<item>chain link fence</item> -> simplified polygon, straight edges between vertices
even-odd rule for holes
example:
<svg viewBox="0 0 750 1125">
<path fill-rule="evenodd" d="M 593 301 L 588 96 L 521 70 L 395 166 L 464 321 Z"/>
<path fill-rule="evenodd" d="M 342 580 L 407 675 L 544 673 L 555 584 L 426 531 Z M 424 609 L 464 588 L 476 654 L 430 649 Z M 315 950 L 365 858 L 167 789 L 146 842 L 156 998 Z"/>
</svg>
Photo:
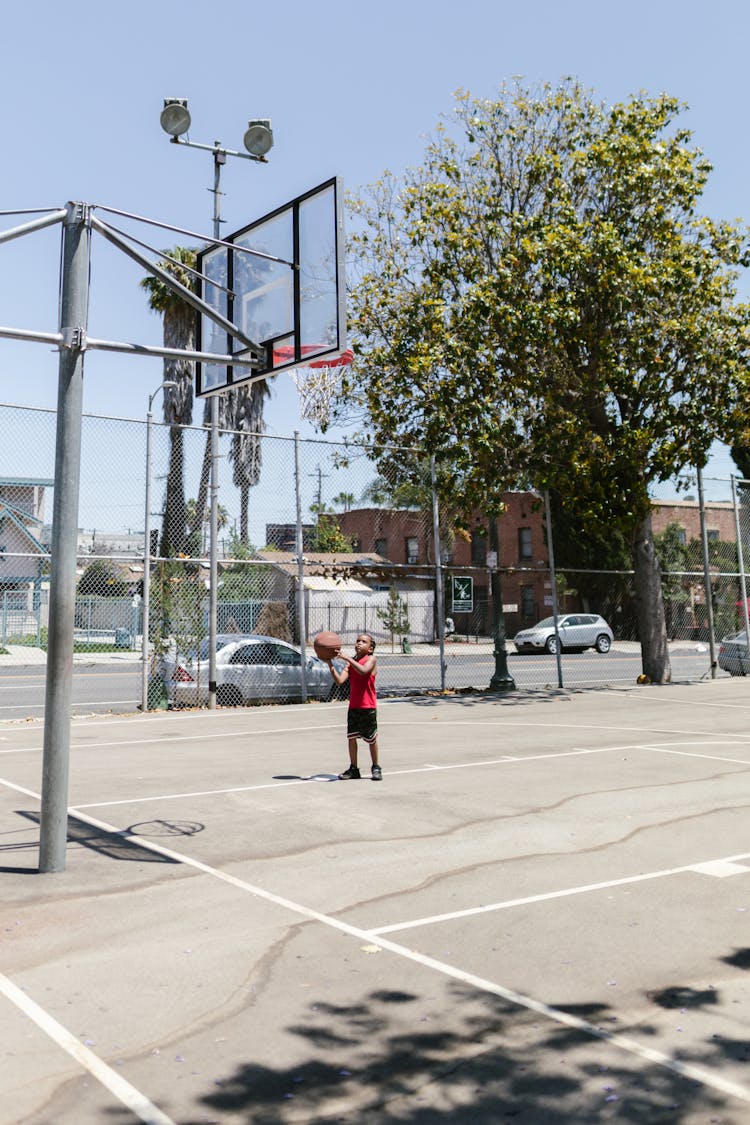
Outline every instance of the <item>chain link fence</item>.
<svg viewBox="0 0 750 1125">
<path fill-rule="evenodd" d="M 498 681 L 523 688 L 634 683 L 641 670 L 632 571 L 562 570 L 555 574 L 559 655 L 547 644 L 530 652 L 517 652 L 512 638 L 553 616 L 553 592 L 543 503 L 534 493 L 509 493 L 496 546 L 481 512 L 466 532 L 448 525 L 432 499 L 429 453 L 417 450 L 373 450 L 354 444 L 263 435 L 222 428 L 219 443 L 216 559 L 217 700 L 229 703 L 328 697 L 332 684 L 328 669 L 312 659 L 312 639 L 321 630 L 337 631 L 348 649 L 362 630 L 377 641 L 379 692 L 481 690 Z M 206 426 L 170 426 L 156 421 L 85 415 L 83 426 L 74 645 L 95 659 L 124 658 L 134 678 L 131 696 L 145 706 L 206 701 L 209 624 L 211 611 L 210 434 Z M 744 571 L 750 538 L 749 507 L 742 482 L 683 478 L 663 485 L 654 496 L 653 520 L 663 569 L 663 590 L 674 680 L 746 672 L 748 646 Z M 23 662 L 23 647 L 44 651 L 49 627 L 50 539 L 54 485 L 55 412 L 0 403 L 0 426 L 7 437 L 0 455 L 0 650 Z M 606 651 L 596 649 L 602 627 L 583 619 L 602 617 L 613 638 Z"/>
</svg>

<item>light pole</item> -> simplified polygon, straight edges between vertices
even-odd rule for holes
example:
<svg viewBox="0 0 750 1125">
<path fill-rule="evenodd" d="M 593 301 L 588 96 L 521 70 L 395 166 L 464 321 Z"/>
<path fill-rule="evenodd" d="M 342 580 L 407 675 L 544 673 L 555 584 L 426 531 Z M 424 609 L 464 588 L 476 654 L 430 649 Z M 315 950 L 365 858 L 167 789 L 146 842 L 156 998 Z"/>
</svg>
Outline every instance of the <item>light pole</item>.
<svg viewBox="0 0 750 1125">
<path fill-rule="evenodd" d="M 189 129 L 191 122 L 187 99 L 164 99 L 164 107 L 160 116 L 161 127 L 171 136 L 171 142 L 212 152 L 214 160 L 214 180 L 213 237 L 220 240 L 220 187 L 221 169 L 228 155 L 266 163 L 266 155 L 274 143 L 270 119 L 250 120 L 242 141 L 247 152 L 226 149 L 218 140 L 209 145 L 182 139 Z M 216 708 L 216 651 L 218 572 L 218 459 L 219 431 L 218 398 L 215 394 L 211 400 L 210 435 L 211 470 L 210 477 L 209 568 L 209 691 L 208 704 L 210 710 Z"/>
<path fill-rule="evenodd" d="M 141 707 L 144 712 L 148 710 L 149 652 L 150 596 L 151 533 L 150 526 L 151 491 L 151 446 L 152 424 L 152 406 L 155 398 L 168 387 L 174 387 L 178 384 L 171 379 L 161 383 L 149 397 L 146 421 L 145 499 L 144 532 L 144 565 L 142 611 L 143 616 L 142 629 L 142 664 Z"/>
</svg>

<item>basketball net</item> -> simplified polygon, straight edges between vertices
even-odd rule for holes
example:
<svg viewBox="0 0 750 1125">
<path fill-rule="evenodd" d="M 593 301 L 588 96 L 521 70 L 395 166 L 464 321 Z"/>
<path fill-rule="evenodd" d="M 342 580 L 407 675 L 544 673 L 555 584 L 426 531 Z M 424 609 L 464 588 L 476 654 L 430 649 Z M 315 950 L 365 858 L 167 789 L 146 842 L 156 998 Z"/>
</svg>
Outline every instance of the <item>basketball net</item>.
<svg viewBox="0 0 750 1125">
<path fill-rule="evenodd" d="M 298 391 L 301 417 L 322 429 L 326 428 L 330 421 L 332 401 L 340 392 L 343 367 L 352 363 L 353 355 L 352 349 L 348 349 L 339 356 L 324 360 L 314 362 L 306 366 L 293 369 L 290 373 Z"/>
</svg>

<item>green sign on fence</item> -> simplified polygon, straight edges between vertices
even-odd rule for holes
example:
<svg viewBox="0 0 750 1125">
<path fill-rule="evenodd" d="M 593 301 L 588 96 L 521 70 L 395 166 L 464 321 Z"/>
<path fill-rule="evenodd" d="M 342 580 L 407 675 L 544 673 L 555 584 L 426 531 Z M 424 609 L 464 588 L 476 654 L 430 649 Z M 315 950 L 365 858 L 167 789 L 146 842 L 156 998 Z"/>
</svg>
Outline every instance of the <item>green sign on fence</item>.
<svg viewBox="0 0 750 1125">
<path fill-rule="evenodd" d="M 473 612 L 473 576 L 451 576 L 452 596 L 452 610 L 454 613 L 463 612 Z"/>
</svg>

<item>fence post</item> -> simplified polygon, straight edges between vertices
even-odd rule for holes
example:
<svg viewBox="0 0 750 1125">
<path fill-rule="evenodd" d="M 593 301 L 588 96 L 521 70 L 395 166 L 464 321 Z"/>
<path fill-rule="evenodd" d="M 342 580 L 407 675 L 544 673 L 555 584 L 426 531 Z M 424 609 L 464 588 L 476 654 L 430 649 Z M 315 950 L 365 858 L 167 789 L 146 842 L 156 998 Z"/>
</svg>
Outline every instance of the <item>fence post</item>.
<svg viewBox="0 0 750 1125">
<path fill-rule="evenodd" d="M 732 474 L 731 479 L 737 546 L 741 591 L 743 620 L 745 632 L 746 655 L 750 655 L 750 622 L 748 612 L 746 581 L 739 514 L 739 509 L 735 476 Z M 743 666 L 743 670 L 747 675 L 747 667 Z"/>
<path fill-rule="evenodd" d="M 563 688 L 563 681 L 560 639 L 558 629 L 558 607 L 556 585 L 556 573 L 554 556 L 553 539 L 549 490 L 545 489 L 544 496 L 548 554 L 550 568 L 552 605 L 557 643 L 556 648 L 556 657 L 558 681 L 558 687 Z"/>
<path fill-rule="evenodd" d="M 435 562 L 435 576 L 439 654 L 440 670 L 440 690 L 445 692 L 446 678 L 445 641 L 445 620 L 444 597 L 439 526 L 439 511 L 438 502 L 435 457 L 431 454 L 430 461 L 434 544 Z"/>
<path fill-rule="evenodd" d="M 713 601 L 706 522 L 702 472 L 700 466 L 697 470 L 697 483 L 699 499 L 699 508 L 701 535 L 703 552 L 704 582 L 706 597 L 707 614 L 709 633 L 709 646 L 711 678 L 716 679 L 716 667 L 714 629 Z"/>
<path fill-rule="evenodd" d="M 307 631 L 304 580 L 304 547 L 302 517 L 299 446 L 300 440 L 299 431 L 294 431 L 295 487 L 296 519 L 295 542 L 297 557 L 297 619 L 300 649 L 301 653 L 301 697 L 303 702 L 307 700 L 306 655 L 306 635 Z"/>
</svg>

